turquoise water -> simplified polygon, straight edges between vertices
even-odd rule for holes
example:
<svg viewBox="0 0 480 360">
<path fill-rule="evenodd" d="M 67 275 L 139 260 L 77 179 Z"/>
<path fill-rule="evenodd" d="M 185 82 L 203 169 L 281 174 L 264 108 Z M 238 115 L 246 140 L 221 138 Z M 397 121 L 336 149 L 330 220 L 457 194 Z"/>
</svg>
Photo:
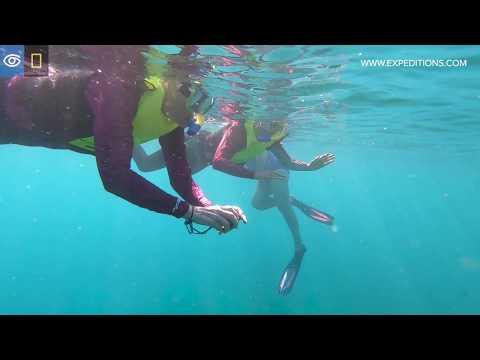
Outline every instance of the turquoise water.
<svg viewBox="0 0 480 360">
<path fill-rule="evenodd" d="M 294 290 L 286 298 L 276 294 L 281 272 L 292 256 L 292 240 L 286 225 L 277 210 L 259 212 L 250 205 L 256 184 L 251 180 L 235 178 L 209 168 L 194 177 L 215 203 L 239 205 L 245 212 L 250 222 L 229 234 L 220 236 L 213 231 L 204 236 L 188 236 L 181 221 L 139 208 L 104 191 L 93 157 L 70 152 L 8 145 L 0 146 L 0 209 L 0 314 L 480 314 L 480 221 L 476 206 L 479 202 L 480 128 L 480 46 L 359 46 L 252 46 L 238 47 L 252 56 L 238 55 L 221 46 L 201 46 L 200 60 L 216 66 L 201 80 L 218 100 L 206 127 L 217 128 L 228 116 L 261 119 L 288 117 L 291 133 L 284 145 L 293 157 L 306 160 L 329 151 L 337 156 L 336 163 L 315 172 L 291 172 L 290 194 L 335 216 L 337 227 L 332 229 L 297 213 L 307 250 Z M 468 59 L 468 66 L 461 68 L 362 68 L 361 59 L 406 59 Z M 142 175 L 173 194 L 166 170 Z M 158 47 L 164 54 L 176 54 L 176 47 Z M 239 112 L 232 115 L 225 112 L 225 106 L 239 106 Z M 157 150 L 152 142 L 148 151 Z"/>
</svg>

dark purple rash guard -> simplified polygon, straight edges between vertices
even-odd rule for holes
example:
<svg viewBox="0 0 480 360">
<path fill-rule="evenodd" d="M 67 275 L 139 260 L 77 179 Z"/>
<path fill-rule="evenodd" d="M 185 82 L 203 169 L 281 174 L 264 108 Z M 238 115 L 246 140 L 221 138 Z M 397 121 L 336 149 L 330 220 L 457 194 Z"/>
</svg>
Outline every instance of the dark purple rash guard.
<svg viewBox="0 0 480 360">
<path fill-rule="evenodd" d="M 193 181 L 190 168 L 187 161 L 183 129 L 179 128 L 159 139 L 162 147 L 172 187 L 184 198 L 185 202 L 165 192 L 130 169 L 133 145 L 132 130 L 138 103 L 143 92 L 143 78 L 145 61 L 141 51 L 148 50 L 148 46 L 117 46 L 90 45 L 78 47 L 89 60 L 89 67 L 97 71 L 89 78 L 85 88 L 85 98 L 92 114 L 90 135 L 83 130 L 76 133 L 71 128 L 68 136 L 64 133 L 48 134 L 32 131 L 33 118 L 38 114 L 29 113 L 26 104 L 17 101 L 14 95 L 14 86 L 10 86 L 12 81 L 6 83 L 3 90 L 6 94 L 1 99 L 5 108 L 4 117 L 0 119 L 0 125 L 3 129 L 1 142 L 25 145 L 59 148 L 69 148 L 68 141 L 79 137 L 94 136 L 97 167 L 104 186 L 106 190 L 136 205 L 159 213 L 170 214 L 178 218 L 184 216 L 188 209 L 188 203 L 197 206 L 207 206 L 211 204 L 197 184 Z M 22 79 L 16 78 L 21 83 Z"/>
</svg>

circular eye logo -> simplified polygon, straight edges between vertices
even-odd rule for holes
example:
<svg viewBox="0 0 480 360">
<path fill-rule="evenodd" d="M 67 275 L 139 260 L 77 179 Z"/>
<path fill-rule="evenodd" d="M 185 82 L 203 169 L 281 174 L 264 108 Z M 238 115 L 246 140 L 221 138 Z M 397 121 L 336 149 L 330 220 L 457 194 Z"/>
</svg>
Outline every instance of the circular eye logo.
<svg viewBox="0 0 480 360">
<path fill-rule="evenodd" d="M 20 66 L 21 60 L 20 55 L 16 54 L 7 54 L 3 60 L 3 63 L 8 67 L 13 68 L 18 66 L 19 64 Z"/>
</svg>

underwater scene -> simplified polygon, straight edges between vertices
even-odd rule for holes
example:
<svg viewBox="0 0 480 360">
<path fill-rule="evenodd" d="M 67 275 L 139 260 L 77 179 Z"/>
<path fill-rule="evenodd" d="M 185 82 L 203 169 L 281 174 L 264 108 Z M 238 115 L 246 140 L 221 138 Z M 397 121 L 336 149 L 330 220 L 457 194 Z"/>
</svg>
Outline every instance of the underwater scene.
<svg viewBox="0 0 480 360">
<path fill-rule="evenodd" d="M 480 203 L 480 46 L 338 45 L 137 45 L 59 46 L 49 46 L 46 75 L 0 72 L 0 314 L 76 314 L 249 315 L 480 314 L 480 213 L 474 206 Z M 0 46 L 3 68 L 13 69 L 15 59 L 8 47 Z M 33 55 L 24 65 L 35 68 Z"/>
</svg>

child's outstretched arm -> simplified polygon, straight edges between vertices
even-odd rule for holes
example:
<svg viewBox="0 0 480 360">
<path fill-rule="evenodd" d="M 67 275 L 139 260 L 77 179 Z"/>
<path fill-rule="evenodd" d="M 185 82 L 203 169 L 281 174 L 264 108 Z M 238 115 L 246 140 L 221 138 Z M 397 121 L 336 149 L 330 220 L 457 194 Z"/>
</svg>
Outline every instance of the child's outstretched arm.
<svg viewBox="0 0 480 360">
<path fill-rule="evenodd" d="M 284 165 L 289 169 L 295 171 L 312 171 L 317 170 L 335 161 L 335 155 L 329 153 L 315 157 L 311 162 L 307 163 L 303 161 L 291 158 L 281 143 L 276 143 L 269 149 L 280 161 Z"/>
</svg>

